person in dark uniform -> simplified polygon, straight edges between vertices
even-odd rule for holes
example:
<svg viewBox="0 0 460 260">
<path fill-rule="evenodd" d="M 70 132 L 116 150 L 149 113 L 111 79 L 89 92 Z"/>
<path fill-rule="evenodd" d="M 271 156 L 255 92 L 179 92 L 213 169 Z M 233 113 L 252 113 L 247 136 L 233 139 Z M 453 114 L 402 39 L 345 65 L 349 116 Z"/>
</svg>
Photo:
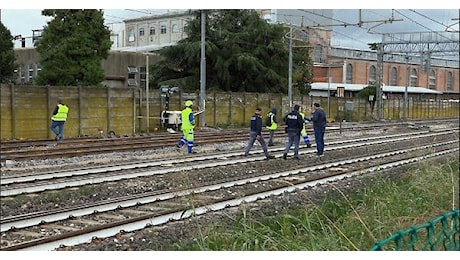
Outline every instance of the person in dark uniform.
<svg viewBox="0 0 460 260">
<path fill-rule="evenodd" d="M 327 125 L 326 116 L 326 115 L 324 111 L 321 107 L 319 103 L 314 103 L 312 107 L 313 107 L 312 116 L 311 118 L 307 118 L 305 119 L 313 122 L 314 135 L 317 151 L 317 155 L 318 157 L 322 157 L 324 152 L 324 145 L 325 147 L 324 140 L 325 129 Z"/>
<path fill-rule="evenodd" d="M 299 105 L 295 104 L 293 110 L 284 117 L 283 120 L 287 126 L 286 127 L 286 131 L 288 135 L 288 141 L 286 144 L 285 149 L 283 155 L 283 159 L 286 159 L 289 151 L 292 145 L 294 144 L 294 159 L 299 159 L 299 152 L 300 134 L 303 128 L 304 122 L 303 118 L 299 112 Z"/>
<path fill-rule="evenodd" d="M 266 142 L 265 141 L 262 134 L 262 124 L 261 109 L 257 107 L 254 114 L 251 118 L 250 125 L 250 137 L 247 145 L 244 152 L 244 156 L 247 157 L 251 148 L 252 148 L 255 141 L 256 140 L 259 142 L 262 147 L 264 153 L 266 157 L 266 160 L 275 158 L 274 156 L 270 155 L 269 155 Z"/>
</svg>

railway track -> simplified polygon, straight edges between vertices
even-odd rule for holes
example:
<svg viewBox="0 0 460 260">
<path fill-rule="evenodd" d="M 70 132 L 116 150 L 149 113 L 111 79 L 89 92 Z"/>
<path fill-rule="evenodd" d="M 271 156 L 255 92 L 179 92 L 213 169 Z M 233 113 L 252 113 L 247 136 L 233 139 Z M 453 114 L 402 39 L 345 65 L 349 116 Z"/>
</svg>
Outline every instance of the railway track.
<svg viewBox="0 0 460 260">
<path fill-rule="evenodd" d="M 313 155 L 314 149 L 301 148 L 300 155 L 305 159 L 293 166 L 286 160 L 280 159 L 282 147 L 275 147 L 271 152 L 278 155 L 276 159 L 270 161 L 272 167 L 264 168 L 260 162 L 265 157 L 259 152 L 254 150 L 249 158 L 242 157 L 240 152 L 230 151 L 209 155 L 199 155 L 189 158 L 164 160 L 76 170 L 63 172 L 53 172 L 13 175 L 2 179 L 2 198 L 8 199 L 29 194 L 35 197 L 59 188 L 60 193 L 90 185 L 96 185 L 98 190 L 110 187 L 110 183 L 119 186 L 154 184 L 150 191 L 114 197 L 112 194 L 93 202 L 86 202 L 79 205 L 62 207 L 52 210 L 46 209 L 22 214 L 2 215 L 1 232 L 2 239 L 1 250 L 53 250 L 63 245 L 76 245 L 105 237 L 168 223 L 173 220 L 184 219 L 267 198 L 288 192 L 301 192 L 317 185 L 364 174 L 383 173 L 387 170 L 421 161 L 458 153 L 458 127 L 453 129 L 412 131 L 408 133 L 390 134 L 368 137 L 338 140 L 327 142 L 326 155 L 321 161 Z"/>
<path fill-rule="evenodd" d="M 69 139 L 59 143 L 49 140 L 2 141 L 0 152 L 5 159 L 14 161 L 37 160 L 50 159 L 109 153 L 112 152 L 123 152 L 154 149 L 160 149 L 166 147 L 174 147 L 180 138 L 182 133 L 163 133 L 165 132 L 146 136 L 103 138 L 85 138 Z M 362 125 L 344 124 L 344 126 L 337 124 L 333 124 L 327 128 L 327 132 L 352 132 L 369 131 L 374 129 L 394 127 L 405 127 L 410 126 L 417 127 L 421 127 L 438 124 L 440 122 L 458 122 L 458 118 L 454 119 L 420 120 L 415 121 L 366 124 Z M 243 129 L 222 130 L 214 129 L 202 129 L 195 132 L 195 146 L 226 142 L 230 140 L 234 142 L 241 141 L 246 141 L 248 137 L 248 129 Z M 282 126 L 276 132 L 277 138 L 284 139 L 285 134 Z M 312 136 L 313 130 L 308 128 L 308 133 Z"/>
<path fill-rule="evenodd" d="M 135 163 L 127 163 L 115 165 L 86 168 L 64 171 L 15 174 L 11 176 L 4 175 L 1 182 L 0 197 L 13 196 L 27 193 L 31 193 L 64 188 L 128 179 L 154 175 L 161 175 L 176 172 L 198 169 L 226 166 L 249 162 L 265 160 L 265 156 L 259 151 L 252 151 L 251 155 L 257 155 L 250 158 L 241 158 L 242 153 L 238 151 L 236 152 L 219 152 L 207 155 L 198 155 L 185 158 L 175 158 L 141 162 Z M 430 131 L 418 131 L 416 132 L 361 138 L 349 140 L 339 140 L 328 143 L 328 148 L 334 150 L 336 145 L 344 145 L 340 148 L 347 148 L 360 147 L 372 144 L 392 144 L 409 141 L 413 139 L 428 138 L 432 138 L 436 137 L 441 138 L 446 135 L 450 136 L 455 132 L 451 131 L 443 131 L 434 133 Z M 271 153 L 278 155 L 274 156 L 280 158 L 285 147 L 272 148 Z M 312 149 L 300 149 L 299 155 L 313 154 L 316 151 Z"/>
</svg>

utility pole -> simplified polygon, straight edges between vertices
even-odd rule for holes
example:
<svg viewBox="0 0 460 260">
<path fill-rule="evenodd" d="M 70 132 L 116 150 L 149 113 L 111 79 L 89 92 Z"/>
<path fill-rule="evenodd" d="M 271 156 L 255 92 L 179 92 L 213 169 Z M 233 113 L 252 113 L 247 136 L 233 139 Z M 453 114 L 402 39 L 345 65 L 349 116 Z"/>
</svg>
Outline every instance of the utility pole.
<svg viewBox="0 0 460 260">
<path fill-rule="evenodd" d="M 293 29 L 291 25 L 290 27 L 289 38 L 289 60 L 288 79 L 288 97 L 289 111 L 293 110 L 292 109 L 292 36 L 293 38 L 292 33 Z"/>
<path fill-rule="evenodd" d="M 405 83 L 404 102 L 404 119 L 407 120 L 408 116 L 408 95 L 409 77 L 409 68 L 408 63 L 410 58 L 406 54 L 405 61 Z"/>
<path fill-rule="evenodd" d="M 145 86 L 146 92 L 146 124 L 147 129 L 146 131 L 148 135 L 149 133 L 149 123 L 150 119 L 149 112 L 149 76 L 148 72 L 149 62 L 149 53 L 147 53 L 146 58 L 146 88 Z"/>
<path fill-rule="evenodd" d="M 383 92 L 382 88 L 383 82 L 383 65 L 384 47 L 383 43 L 379 43 L 377 46 L 377 79 L 376 86 L 377 106 L 377 120 L 381 120 L 383 116 Z"/>
<path fill-rule="evenodd" d="M 201 9 L 201 54 L 200 75 L 200 110 L 205 110 L 206 92 L 206 66 L 205 45 L 205 40 L 206 28 L 205 23 L 206 25 L 205 17 L 206 19 L 205 11 Z M 200 122 L 200 127 L 204 127 L 206 125 L 205 118 L 205 112 L 204 112 L 199 116 L 201 117 Z"/>
<path fill-rule="evenodd" d="M 295 40 L 300 41 L 308 41 L 307 38 L 308 36 L 305 31 L 304 31 L 300 28 L 296 28 L 296 32 L 301 35 L 300 36 L 294 36 L 293 33 L 293 29 L 294 25 L 290 24 L 289 27 L 289 31 L 290 32 L 284 36 L 286 37 L 289 33 L 289 57 L 288 82 L 288 97 L 289 111 L 291 111 L 293 106 L 293 101 L 292 78 L 293 56 L 292 50 L 294 47 L 299 48 L 309 48 L 309 46 L 308 45 L 302 46 L 293 46 L 293 41 L 294 37 L 296 37 Z"/>
<path fill-rule="evenodd" d="M 330 89 L 331 81 L 330 70 L 331 68 L 329 63 L 328 65 L 327 75 L 328 87 L 328 91 L 327 104 L 328 108 L 327 113 L 327 117 L 330 117 Z"/>
</svg>

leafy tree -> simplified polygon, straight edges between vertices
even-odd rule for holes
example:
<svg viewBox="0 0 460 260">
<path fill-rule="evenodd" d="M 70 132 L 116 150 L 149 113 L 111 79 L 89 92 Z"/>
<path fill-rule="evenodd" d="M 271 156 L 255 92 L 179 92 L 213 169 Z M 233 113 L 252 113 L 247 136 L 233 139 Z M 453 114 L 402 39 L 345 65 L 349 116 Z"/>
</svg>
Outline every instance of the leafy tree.
<svg viewBox="0 0 460 260">
<path fill-rule="evenodd" d="M 310 57 L 308 48 L 301 47 L 293 50 L 293 67 L 292 80 L 293 90 L 297 89 L 300 94 L 306 95 L 310 92 L 313 75 L 312 71 L 313 63 Z M 303 42 L 298 45 L 306 45 Z"/>
<path fill-rule="evenodd" d="M 104 79 L 104 71 L 101 64 L 102 60 L 107 58 L 111 46 L 110 35 L 110 30 L 104 25 L 103 10 L 87 9 L 83 10 L 75 9 L 46 9 L 42 11 L 42 15 L 54 17 L 44 29 L 41 40 L 38 43 L 37 50 L 40 55 L 40 62 L 42 66 L 42 70 L 38 75 L 37 84 L 46 85 L 58 85 L 62 86 L 77 85 L 99 85 Z"/>
<path fill-rule="evenodd" d="M 206 81 L 207 89 L 217 89 L 235 92 L 273 92 L 286 93 L 288 85 L 288 43 L 284 37 L 287 31 L 281 24 L 270 24 L 264 20 L 253 10 L 235 10 L 206 10 Z M 201 33 L 201 14 L 198 10 L 195 14 L 195 19 L 191 19 L 186 26 L 186 32 L 188 37 L 180 41 L 176 45 L 164 48 L 158 51 L 164 58 L 161 62 L 152 67 L 153 84 L 167 84 L 179 86 L 188 91 L 198 90 L 200 85 Z M 295 71 L 300 86 L 303 81 L 304 73 L 299 70 Z M 308 55 L 303 57 L 309 61 Z"/>
<path fill-rule="evenodd" d="M 358 97 L 364 99 L 368 100 L 372 111 L 373 111 L 374 107 L 375 107 L 376 93 L 376 86 L 374 85 L 369 85 L 357 93 Z M 373 98 L 374 99 L 370 100 L 369 96 L 373 96 Z"/>
<path fill-rule="evenodd" d="M 358 94 L 357 94 L 359 98 L 368 99 L 372 94 L 375 98 L 376 92 L 376 86 L 374 85 L 370 85 L 364 88 L 360 91 L 359 90 Z"/>
<path fill-rule="evenodd" d="M 13 79 L 14 75 L 14 70 L 16 67 L 14 63 L 15 59 L 14 50 L 13 51 L 14 45 L 11 39 L 13 39 L 10 30 L 8 29 L 0 22 L 0 83 L 6 83 Z"/>
</svg>

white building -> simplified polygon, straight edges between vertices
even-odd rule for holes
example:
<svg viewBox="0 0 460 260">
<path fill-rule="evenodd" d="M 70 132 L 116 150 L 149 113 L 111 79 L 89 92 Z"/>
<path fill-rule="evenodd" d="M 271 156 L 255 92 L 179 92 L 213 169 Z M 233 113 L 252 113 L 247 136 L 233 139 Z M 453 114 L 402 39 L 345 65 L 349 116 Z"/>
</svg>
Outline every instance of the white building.
<svg viewBox="0 0 460 260">
<path fill-rule="evenodd" d="M 187 11 L 183 12 L 176 12 L 150 16 L 145 16 L 138 18 L 124 20 L 124 30 L 121 31 L 121 35 L 116 35 L 117 41 L 120 36 L 121 47 L 114 47 L 115 50 L 141 52 L 150 51 L 175 44 L 180 40 L 186 38 L 187 36 L 184 29 L 189 19 L 194 17 Z"/>
<path fill-rule="evenodd" d="M 188 11 L 178 11 L 159 15 L 145 16 L 133 19 L 128 19 L 124 20 L 124 30 L 118 33 L 112 33 L 112 42 L 119 43 L 112 48 L 116 50 L 143 51 L 153 50 L 174 44 L 187 36 L 184 30 L 188 20 L 194 18 L 192 14 Z M 287 26 L 295 26 L 296 30 L 293 33 L 297 38 L 315 46 L 315 59 L 318 63 L 325 58 L 327 54 L 327 46 L 330 46 L 332 31 L 329 26 L 333 15 L 332 9 L 268 9 L 257 9 L 256 11 L 265 19 L 269 22 L 285 24 Z"/>
</svg>

